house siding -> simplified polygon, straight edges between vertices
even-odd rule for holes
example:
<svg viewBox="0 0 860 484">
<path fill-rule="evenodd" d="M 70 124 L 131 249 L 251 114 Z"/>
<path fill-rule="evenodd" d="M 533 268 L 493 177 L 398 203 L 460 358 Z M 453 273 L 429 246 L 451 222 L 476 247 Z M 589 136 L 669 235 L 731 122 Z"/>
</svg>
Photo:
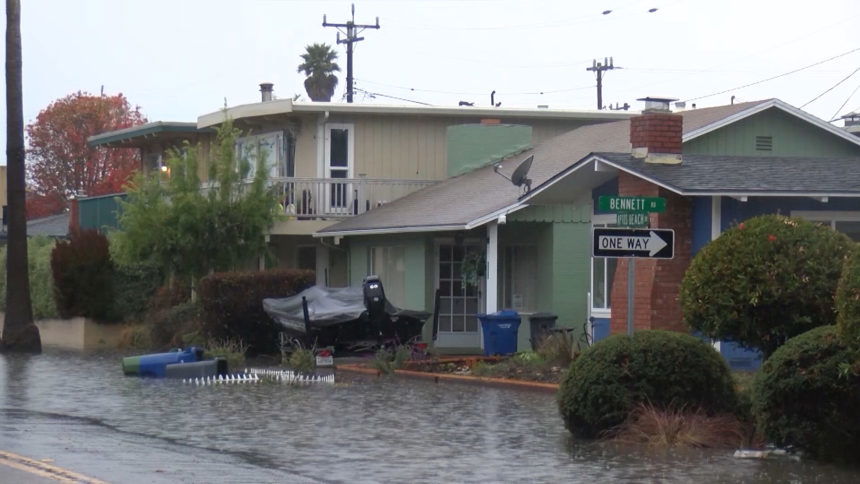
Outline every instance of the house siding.
<svg viewBox="0 0 860 484">
<path fill-rule="evenodd" d="M 686 154 L 702 154 L 740 156 L 823 156 L 840 157 L 860 155 L 860 147 L 780 110 L 772 108 L 684 143 L 682 151 Z M 772 136 L 772 151 L 761 151 L 756 149 L 756 136 Z"/>
</svg>

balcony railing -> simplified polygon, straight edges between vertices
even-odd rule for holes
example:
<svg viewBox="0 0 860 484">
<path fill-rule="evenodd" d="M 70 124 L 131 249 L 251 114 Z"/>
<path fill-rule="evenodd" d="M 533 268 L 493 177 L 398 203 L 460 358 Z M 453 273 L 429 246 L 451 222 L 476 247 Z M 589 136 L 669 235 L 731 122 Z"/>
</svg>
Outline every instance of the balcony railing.
<svg viewBox="0 0 860 484">
<path fill-rule="evenodd" d="M 285 214 L 300 219 L 333 218 L 345 218 L 360 214 L 437 182 L 432 180 L 368 179 L 364 178 L 354 179 L 336 178 L 332 179 L 314 178 L 292 178 L 270 178 L 269 184 L 276 188 Z"/>
</svg>

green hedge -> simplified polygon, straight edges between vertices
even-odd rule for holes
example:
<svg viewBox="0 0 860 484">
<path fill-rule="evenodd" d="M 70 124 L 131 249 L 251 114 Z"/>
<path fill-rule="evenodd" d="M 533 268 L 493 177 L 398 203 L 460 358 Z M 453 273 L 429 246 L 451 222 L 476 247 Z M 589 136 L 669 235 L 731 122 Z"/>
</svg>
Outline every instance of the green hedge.
<svg viewBox="0 0 860 484">
<path fill-rule="evenodd" d="M 618 334 L 596 343 L 587 349 L 575 360 L 561 384 L 558 396 L 559 409 L 567 429 L 578 437 L 593 438 L 621 424 L 639 403 L 649 403 L 658 408 L 701 410 L 711 413 L 728 413 L 737 411 L 737 400 L 729 370 L 721 356 L 708 344 L 690 335 L 666 331 L 648 330 L 634 333 L 633 337 Z"/>
<path fill-rule="evenodd" d="M 286 297 L 297 293 L 314 284 L 315 277 L 313 271 L 301 270 L 271 270 L 258 272 L 232 272 L 212 274 L 200 280 L 199 299 L 202 310 L 203 328 L 207 337 L 218 339 L 230 339 L 239 340 L 248 345 L 250 353 L 276 353 L 278 349 L 278 333 L 281 328 L 264 313 L 261 302 L 265 298 Z"/>
<path fill-rule="evenodd" d="M 38 319 L 59 317 L 54 297 L 54 284 L 51 271 L 50 260 L 55 241 L 49 237 L 37 236 L 28 239 L 28 259 L 31 294 L 31 300 L 34 318 Z M 3 277 L 0 277 L 0 310 L 5 311 L 6 303 L 6 259 L 7 249 L 4 245 L 0 250 L 0 265 L 3 271 Z"/>
<path fill-rule="evenodd" d="M 838 332 L 845 342 L 856 346 L 860 345 L 860 246 L 854 245 L 843 267 L 836 294 L 837 322 Z"/>
<path fill-rule="evenodd" d="M 135 319 L 144 314 L 149 308 L 150 302 L 155 292 L 162 283 L 164 278 L 162 272 L 152 263 L 140 263 L 139 264 L 123 265 L 117 264 L 113 270 L 112 281 L 114 298 L 112 308 L 111 319 L 118 321 L 127 321 Z"/>
<path fill-rule="evenodd" d="M 57 241 L 51 255 L 51 267 L 54 281 L 55 297 L 58 311 L 61 317 L 66 318 L 81 316 L 103 321 L 111 319 L 113 308 L 113 264 L 111 260 L 107 238 L 95 230 L 82 230 L 71 233 L 70 239 Z"/>
<path fill-rule="evenodd" d="M 749 219 L 728 230 L 699 251 L 685 274 L 681 287 L 680 298 L 685 320 L 693 328 L 712 338 L 732 340 L 762 350 L 765 355 L 770 355 L 789 338 L 815 327 L 834 323 L 836 317 L 834 296 L 844 260 L 853 244 L 848 237 L 827 227 L 797 218 L 774 215 L 766 215 Z"/>
<path fill-rule="evenodd" d="M 770 441 L 780 446 L 796 446 L 814 457 L 855 463 L 860 451 L 860 351 L 845 344 L 838 336 L 835 326 L 823 326 L 791 339 L 766 360 L 756 380 L 754 390 L 754 410 L 760 429 Z"/>
</svg>

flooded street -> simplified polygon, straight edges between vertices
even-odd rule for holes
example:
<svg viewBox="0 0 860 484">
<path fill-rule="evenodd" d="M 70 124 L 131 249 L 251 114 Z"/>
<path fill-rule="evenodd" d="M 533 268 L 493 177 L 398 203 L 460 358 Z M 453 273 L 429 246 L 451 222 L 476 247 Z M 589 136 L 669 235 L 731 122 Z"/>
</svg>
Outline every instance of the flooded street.
<svg viewBox="0 0 860 484">
<path fill-rule="evenodd" d="M 737 460 L 728 452 L 659 452 L 642 454 L 641 450 L 573 441 L 564 429 L 552 394 L 388 378 L 372 378 L 339 373 L 337 385 L 290 386 L 271 383 L 196 386 L 172 380 L 142 379 L 122 376 L 119 355 L 83 355 L 72 353 L 49 352 L 39 356 L 0 355 L 0 449 L 39 459 L 50 458 L 56 465 L 111 482 L 516 482 L 643 482 L 856 482 L 860 476 L 857 472 L 806 462 Z"/>
</svg>

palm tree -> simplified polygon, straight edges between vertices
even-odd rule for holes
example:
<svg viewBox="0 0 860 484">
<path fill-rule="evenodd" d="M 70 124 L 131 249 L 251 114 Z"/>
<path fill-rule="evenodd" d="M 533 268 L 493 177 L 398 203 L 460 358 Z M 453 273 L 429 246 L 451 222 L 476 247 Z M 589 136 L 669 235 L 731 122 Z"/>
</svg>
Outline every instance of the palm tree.
<svg viewBox="0 0 860 484">
<path fill-rule="evenodd" d="M 337 58 L 337 54 L 328 44 L 313 44 L 306 47 L 306 53 L 301 55 L 303 63 L 298 66 L 297 72 L 304 72 L 307 77 L 304 83 L 307 92 L 312 101 L 330 102 L 339 79 L 332 73 L 340 70 L 338 64 L 334 62 Z"/>
<path fill-rule="evenodd" d="M 28 269 L 25 203 L 25 162 L 22 97 L 22 64 L 20 22 L 20 0 L 6 0 L 6 92 L 7 114 L 7 176 L 8 210 L 7 295 L 6 313 L 0 349 L 36 353 L 42 352 L 39 331 L 33 322 Z"/>
</svg>

